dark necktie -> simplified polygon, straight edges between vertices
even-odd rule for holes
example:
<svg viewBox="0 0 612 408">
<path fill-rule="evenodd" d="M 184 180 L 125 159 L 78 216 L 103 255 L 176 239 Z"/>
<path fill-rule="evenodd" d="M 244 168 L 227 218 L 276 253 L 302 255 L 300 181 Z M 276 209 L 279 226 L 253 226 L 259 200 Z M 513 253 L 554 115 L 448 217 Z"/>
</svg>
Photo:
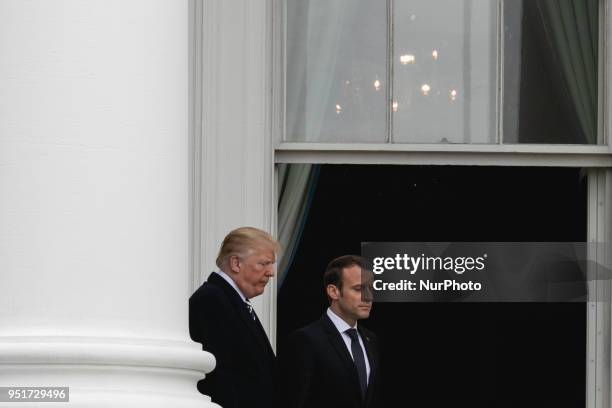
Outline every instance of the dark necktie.
<svg viewBox="0 0 612 408">
<path fill-rule="evenodd" d="M 253 306 L 250 303 L 248 299 L 246 299 L 245 302 L 247 309 L 247 310 L 254 321 L 257 319 L 256 316 Z"/>
<path fill-rule="evenodd" d="M 345 332 L 351 339 L 351 350 L 355 366 L 357 370 L 358 377 L 363 399 L 365 399 L 365 397 L 367 386 L 367 373 L 364 355 L 361 347 L 359 341 L 357 330 L 352 328 L 345 331 Z"/>
</svg>

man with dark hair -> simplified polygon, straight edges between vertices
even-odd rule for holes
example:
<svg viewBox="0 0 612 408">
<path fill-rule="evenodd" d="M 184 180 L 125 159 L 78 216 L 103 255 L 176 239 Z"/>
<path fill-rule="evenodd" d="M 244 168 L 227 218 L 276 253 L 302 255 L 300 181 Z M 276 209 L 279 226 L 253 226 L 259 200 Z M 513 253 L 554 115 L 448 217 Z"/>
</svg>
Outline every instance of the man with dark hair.
<svg viewBox="0 0 612 408">
<path fill-rule="evenodd" d="M 330 306 L 319 320 L 291 334 L 287 347 L 279 355 L 282 387 L 280 406 L 284 408 L 370 408 L 379 407 L 380 391 L 380 381 L 378 347 L 375 335 L 357 322 L 368 317 L 372 306 L 371 277 L 366 260 L 360 256 L 347 255 L 332 260 L 324 272 L 324 285 Z"/>
<path fill-rule="evenodd" d="M 274 276 L 276 256 L 280 249 L 279 243 L 266 232 L 252 227 L 243 227 L 232 231 L 226 236 L 220 248 L 216 263 L 219 269 L 211 273 L 208 279 L 189 299 L 189 325 L 191 338 L 195 341 L 202 343 L 203 349 L 211 352 L 216 357 L 216 368 L 205 378 L 198 382 L 198 390 L 225 408 L 240 408 L 247 407 L 258 408 L 271 407 L 275 400 L 274 393 L 275 356 L 266 334 L 249 300 L 263 293 L 268 282 Z"/>
</svg>

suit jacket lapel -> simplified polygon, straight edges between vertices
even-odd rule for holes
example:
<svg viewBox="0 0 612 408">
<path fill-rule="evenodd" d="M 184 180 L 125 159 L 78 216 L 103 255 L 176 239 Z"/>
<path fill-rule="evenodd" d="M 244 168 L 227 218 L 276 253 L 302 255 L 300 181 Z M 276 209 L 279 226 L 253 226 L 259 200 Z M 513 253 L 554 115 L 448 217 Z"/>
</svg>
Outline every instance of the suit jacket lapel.
<svg viewBox="0 0 612 408">
<path fill-rule="evenodd" d="M 273 357 L 273 352 L 271 346 L 263 328 L 258 320 L 255 321 L 251 316 L 247 310 L 245 305 L 241 298 L 237 294 L 239 303 L 235 302 L 234 304 L 241 318 L 246 325 L 251 331 L 257 340 L 259 344 L 269 357 Z"/>
<path fill-rule="evenodd" d="M 254 321 L 247 309 L 245 304 L 240 296 L 233 287 L 218 274 L 212 272 L 207 281 L 221 287 L 227 295 L 230 301 L 236 309 L 238 314 L 243 322 L 249 329 L 257 340 L 258 343 L 266 353 L 267 356 L 273 359 L 274 355 L 272 348 L 260 322 L 258 320 Z"/>
<path fill-rule="evenodd" d="M 355 389 L 356 395 L 361 395 L 361 392 L 356 368 L 354 362 L 340 333 L 326 314 L 324 314 L 321 319 L 321 323 L 334 349 L 335 349 L 352 379 Z"/>
</svg>

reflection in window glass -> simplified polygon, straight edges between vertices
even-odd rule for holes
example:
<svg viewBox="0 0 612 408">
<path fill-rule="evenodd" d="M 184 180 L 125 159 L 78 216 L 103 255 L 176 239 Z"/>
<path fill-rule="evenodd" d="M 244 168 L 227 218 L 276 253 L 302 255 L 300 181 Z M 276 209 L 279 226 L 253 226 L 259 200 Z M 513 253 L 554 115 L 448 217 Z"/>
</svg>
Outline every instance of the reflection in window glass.
<svg viewBox="0 0 612 408">
<path fill-rule="evenodd" d="M 387 11 L 385 2 L 362 0 L 294 0 L 287 3 L 287 41 L 286 46 L 287 64 L 286 87 L 286 132 L 288 140 L 298 142 L 375 142 L 384 143 L 386 139 L 386 123 L 387 77 L 386 73 L 387 37 Z"/>
<path fill-rule="evenodd" d="M 379 1 L 357 0 L 288 0 L 287 5 L 286 70 L 286 140 L 294 142 L 459 143 L 485 144 L 502 143 L 597 144 L 598 94 L 599 0 L 395 0 Z"/>
<path fill-rule="evenodd" d="M 393 141 L 408 143 L 495 143 L 496 81 L 496 17 L 497 9 L 496 2 L 488 0 L 459 1 L 455 0 L 395 0 L 394 5 L 394 60 Z"/>
</svg>

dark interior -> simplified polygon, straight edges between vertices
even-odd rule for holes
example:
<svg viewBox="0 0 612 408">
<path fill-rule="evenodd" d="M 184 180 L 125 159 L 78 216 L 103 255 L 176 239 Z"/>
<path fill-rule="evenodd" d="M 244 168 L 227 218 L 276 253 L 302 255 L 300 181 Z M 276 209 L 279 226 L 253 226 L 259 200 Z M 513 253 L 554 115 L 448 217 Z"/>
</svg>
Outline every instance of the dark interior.
<svg viewBox="0 0 612 408">
<path fill-rule="evenodd" d="M 345 254 L 359 254 L 361 241 L 554 241 L 581 242 L 586 240 L 587 201 L 586 179 L 580 169 L 562 168 L 336 165 L 322 165 L 312 203 L 296 255 L 278 297 L 279 354 L 286 335 L 320 317 L 328 305 L 322 289 L 322 275 L 326 265 L 332 258 Z M 377 303 L 364 325 L 377 333 L 382 346 L 382 365 L 388 407 L 584 407 L 586 380 L 586 305 L 581 303 Z"/>
</svg>

